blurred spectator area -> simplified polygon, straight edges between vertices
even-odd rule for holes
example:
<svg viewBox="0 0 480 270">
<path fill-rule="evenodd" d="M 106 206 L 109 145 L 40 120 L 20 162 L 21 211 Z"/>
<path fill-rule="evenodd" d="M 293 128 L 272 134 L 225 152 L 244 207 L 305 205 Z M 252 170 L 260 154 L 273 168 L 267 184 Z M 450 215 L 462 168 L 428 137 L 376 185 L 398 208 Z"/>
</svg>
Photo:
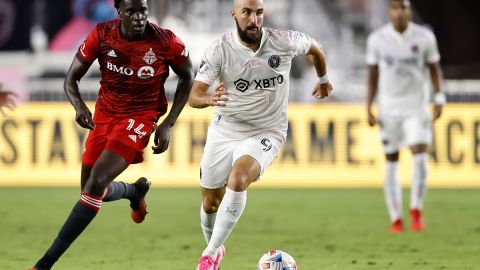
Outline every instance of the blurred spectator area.
<svg viewBox="0 0 480 270">
<path fill-rule="evenodd" d="M 26 99 L 38 101 L 61 101 L 66 99 L 62 89 L 64 76 L 75 54 L 76 49 L 96 23 L 116 16 L 112 0 L 0 0 L 0 80 L 5 81 L 5 87 L 22 90 Z M 350 102 L 364 102 L 366 95 L 366 85 L 365 44 L 368 34 L 376 28 L 388 22 L 388 0 L 265 0 L 265 26 L 281 29 L 293 29 L 307 33 L 321 43 L 326 51 L 330 77 L 335 89 L 329 101 Z M 446 78 L 445 86 L 449 101 L 480 102 L 480 30 L 479 1 L 469 0 L 460 1 L 438 0 L 412 0 L 415 21 L 432 28 L 437 36 Z M 196 68 L 206 48 L 217 38 L 227 31 L 235 31 L 235 25 L 230 14 L 232 0 L 150 0 L 151 20 L 173 30 L 186 44 Z M 301 56 L 294 60 L 291 73 L 290 100 L 300 102 L 315 102 L 310 93 L 317 79 L 314 70 Z M 86 100 L 95 100 L 99 86 L 100 74 L 96 61 L 79 86 Z M 167 96 L 172 99 L 176 85 L 174 74 L 166 83 Z"/>
<path fill-rule="evenodd" d="M 442 56 L 442 64 L 444 68 L 445 76 L 452 79 L 458 78 L 473 79 L 480 79 L 480 5 L 480 1 L 476 0 L 464 0 L 460 1 L 442 0 L 414 0 L 413 5 L 417 13 L 424 23 L 428 24 L 435 32 L 439 45 L 440 52 Z"/>
</svg>

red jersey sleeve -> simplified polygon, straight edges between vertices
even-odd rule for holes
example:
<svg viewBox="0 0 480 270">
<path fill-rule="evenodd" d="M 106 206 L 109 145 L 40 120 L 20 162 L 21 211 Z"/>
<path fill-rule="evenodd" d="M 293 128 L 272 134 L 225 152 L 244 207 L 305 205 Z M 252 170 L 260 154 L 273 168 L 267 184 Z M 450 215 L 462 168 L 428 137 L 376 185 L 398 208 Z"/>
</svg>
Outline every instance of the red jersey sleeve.
<svg viewBox="0 0 480 270">
<path fill-rule="evenodd" d="M 76 55 L 77 57 L 82 63 L 91 65 L 98 57 L 99 49 L 99 45 L 98 30 L 96 26 L 89 34 L 83 44 L 80 46 Z"/>
<path fill-rule="evenodd" d="M 181 64 L 185 61 L 186 61 L 189 55 L 189 54 L 184 44 L 176 35 L 171 32 L 170 31 L 171 39 L 170 46 L 168 54 L 168 59 L 169 65 L 173 66 L 177 66 Z"/>
</svg>

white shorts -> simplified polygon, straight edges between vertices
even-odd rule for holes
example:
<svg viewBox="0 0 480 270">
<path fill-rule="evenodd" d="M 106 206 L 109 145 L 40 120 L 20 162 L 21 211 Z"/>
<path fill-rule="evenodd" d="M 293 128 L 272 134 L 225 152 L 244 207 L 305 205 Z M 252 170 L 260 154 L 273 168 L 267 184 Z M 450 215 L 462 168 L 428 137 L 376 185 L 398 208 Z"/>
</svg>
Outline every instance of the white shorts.
<svg viewBox="0 0 480 270">
<path fill-rule="evenodd" d="M 430 114 L 427 112 L 422 112 L 414 115 L 396 116 L 380 115 L 379 119 L 380 123 L 380 134 L 383 145 L 384 151 L 387 154 L 391 154 L 399 151 L 401 147 L 406 146 L 410 147 L 415 145 L 422 144 L 430 145 L 432 141 L 432 122 Z"/>
<path fill-rule="evenodd" d="M 220 130 L 213 124 L 209 126 L 206 144 L 200 165 L 200 185 L 205 188 L 212 189 L 216 189 L 226 185 L 233 165 L 237 159 L 243 156 L 248 155 L 254 158 L 260 165 L 261 171 L 259 176 L 263 174 L 265 170 L 273 161 L 276 157 L 284 141 L 283 137 L 272 131 L 266 131 L 247 137 L 240 137 L 236 134 L 227 134 Z"/>
</svg>

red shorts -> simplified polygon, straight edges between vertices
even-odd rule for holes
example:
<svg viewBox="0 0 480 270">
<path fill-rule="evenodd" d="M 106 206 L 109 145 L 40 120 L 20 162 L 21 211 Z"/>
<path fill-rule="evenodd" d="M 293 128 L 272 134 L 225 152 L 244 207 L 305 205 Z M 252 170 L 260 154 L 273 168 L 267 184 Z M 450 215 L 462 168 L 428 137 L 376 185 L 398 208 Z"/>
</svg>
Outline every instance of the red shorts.
<svg viewBox="0 0 480 270">
<path fill-rule="evenodd" d="M 93 118 L 96 128 L 89 132 L 85 145 L 85 149 L 82 158 L 82 163 L 88 167 L 92 167 L 102 152 L 106 150 L 116 153 L 120 156 L 129 164 L 139 163 L 143 162 L 143 150 L 148 144 L 151 133 L 155 130 L 158 113 L 157 111 L 148 111 L 133 115 L 118 117 L 111 116 L 96 110 Z"/>
</svg>

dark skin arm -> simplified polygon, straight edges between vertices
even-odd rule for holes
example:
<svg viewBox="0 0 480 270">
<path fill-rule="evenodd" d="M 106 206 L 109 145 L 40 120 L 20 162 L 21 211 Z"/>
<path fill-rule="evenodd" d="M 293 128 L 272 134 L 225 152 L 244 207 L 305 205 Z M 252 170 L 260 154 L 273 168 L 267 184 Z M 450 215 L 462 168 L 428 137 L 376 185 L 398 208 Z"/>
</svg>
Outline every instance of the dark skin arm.
<svg viewBox="0 0 480 270">
<path fill-rule="evenodd" d="M 373 102 L 377 93 L 378 88 L 378 84 L 379 74 L 378 65 L 369 65 L 368 70 L 369 68 L 368 83 L 367 105 L 368 122 L 370 126 L 374 126 L 375 125 L 377 121 L 375 116 L 372 111 L 372 108 Z"/>
<path fill-rule="evenodd" d="M 434 94 L 439 93 L 440 93 L 441 89 L 441 83 L 442 73 L 441 68 L 439 62 L 434 62 L 436 63 L 430 63 L 428 64 L 428 68 L 430 72 L 432 84 L 432 86 Z M 439 104 L 435 104 L 433 110 L 433 120 L 437 119 L 441 116 L 443 108 L 443 105 Z"/>
<path fill-rule="evenodd" d="M 75 120 L 81 127 L 92 130 L 96 127 L 93 122 L 92 114 L 80 95 L 78 83 L 83 77 L 91 66 L 81 63 L 75 56 L 67 73 L 64 83 L 64 90 L 70 102 L 76 111 L 76 115 Z"/>
<path fill-rule="evenodd" d="M 177 66 L 172 66 L 173 71 L 179 76 L 178 82 L 172 107 L 169 113 L 162 123 L 158 126 L 155 132 L 154 140 L 154 144 L 155 144 L 152 148 L 154 154 L 158 154 L 162 153 L 168 149 L 169 142 L 170 138 L 170 131 L 184 107 L 188 99 L 193 82 L 194 78 L 194 74 L 192 68 L 192 64 L 189 57 L 185 62 Z"/>
</svg>

